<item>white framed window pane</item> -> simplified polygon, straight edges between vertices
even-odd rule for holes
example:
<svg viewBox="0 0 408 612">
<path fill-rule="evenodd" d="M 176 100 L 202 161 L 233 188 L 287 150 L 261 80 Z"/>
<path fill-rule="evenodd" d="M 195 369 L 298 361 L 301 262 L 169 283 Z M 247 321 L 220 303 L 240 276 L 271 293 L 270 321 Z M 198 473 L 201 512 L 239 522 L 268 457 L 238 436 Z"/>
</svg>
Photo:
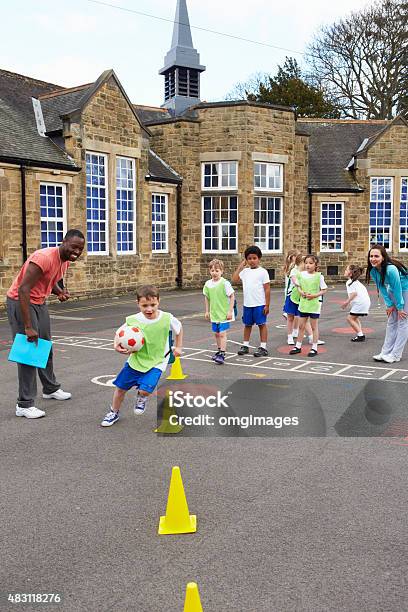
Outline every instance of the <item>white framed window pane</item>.
<svg viewBox="0 0 408 612">
<path fill-rule="evenodd" d="M 408 250 L 408 177 L 402 177 L 401 180 L 400 205 L 400 217 L 399 240 L 399 250 Z"/>
<path fill-rule="evenodd" d="M 202 198 L 202 244 L 203 252 L 236 252 L 237 246 L 238 201 L 236 196 L 206 196 Z"/>
<path fill-rule="evenodd" d="M 168 194 L 152 194 L 152 252 L 168 252 Z"/>
<path fill-rule="evenodd" d="M 136 210 L 135 201 L 136 191 L 135 162 L 132 158 L 116 157 L 116 226 L 117 248 L 118 254 L 132 254 L 136 252 L 136 244 L 135 240 L 136 226 Z"/>
<path fill-rule="evenodd" d="M 254 190 L 277 191 L 283 191 L 283 166 L 282 164 L 258 162 L 254 164 Z"/>
<path fill-rule="evenodd" d="M 237 162 L 214 162 L 212 163 L 206 163 L 202 164 L 202 189 L 237 189 Z"/>
<path fill-rule="evenodd" d="M 86 204 L 87 226 L 87 249 L 89 254 L 108 254 L 108 239 L 107 212 L 108 210 L 106 169 L 107 161 L 107 156 L 93 153 L 86 153 Z"/>
<path fill-rule="evenodd" d="M 278 197 L 254 197 L 254 242 L 262 251 L 274 251 L 281 252 L 282 247 L 281 238 L 282 232 L 281 228 L 282 222 L 282 198 Z"/>
<path fill-rule="evenodd" d="M 375 244 L 381 244 L 387 249 L 391 249 L 392 239 L 392 177 L 372 177 L 370 181 L 370 196 L 369 219 L 369 233 L 370 245 Z"/>
<path fill-rule="evenodd" d="M 63 184 L 40 183 L 40 212 L 41 248 L 57 246 L 61 243 L 66 232 L 66 186 Z"/>
<path fill-rule="evenodd" d="M 320 251 L 343 251 L 344 213 L 344 206 L 343 202 L 331 202 L 329 203 L 321 202 L 321 224 L 320 247 Z"/>
</svg>

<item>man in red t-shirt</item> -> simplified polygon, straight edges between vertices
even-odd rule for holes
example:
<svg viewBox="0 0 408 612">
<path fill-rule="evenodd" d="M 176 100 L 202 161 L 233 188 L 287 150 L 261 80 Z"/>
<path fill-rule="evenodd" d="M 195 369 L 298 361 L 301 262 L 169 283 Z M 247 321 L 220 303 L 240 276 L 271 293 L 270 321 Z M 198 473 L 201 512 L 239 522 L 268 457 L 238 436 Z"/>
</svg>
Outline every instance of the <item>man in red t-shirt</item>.
<svg viewBox="0 0 408 612">
<path fill-rule="evenodd" d="M 55 294 L 61 302 L 67 301 L 70 296 L 68 290 L 59 284 L 71 262 L 76 261 L 81 254 L 85 244 L 84 236 L 81 231 L 72 228 L 66 234 L 60 247 L 49 247 L 35 251 L 27 260 L 16 277 L 7 293 L 7 313 L 14 340 L 16 333 L 25 334 L 29 342 L 36 342 L 39 338 L 51 340 L 50 320 L 46 300 L 51 293 Z M 16 416 L 22 416 L 28 418 L 38 418 L 44 416 L 45 412 L 35 407 L 35 400 L 37 392 L 36 368 L 18 363 L 19 393 L 16 408 Z M 62 390 L 54 375 L 52 353 L 52 349 L 45 369 L 38 368 L 38 372 L 43 388 L 43 399 L 70 400 L 71 394 Z"/>
</svg>

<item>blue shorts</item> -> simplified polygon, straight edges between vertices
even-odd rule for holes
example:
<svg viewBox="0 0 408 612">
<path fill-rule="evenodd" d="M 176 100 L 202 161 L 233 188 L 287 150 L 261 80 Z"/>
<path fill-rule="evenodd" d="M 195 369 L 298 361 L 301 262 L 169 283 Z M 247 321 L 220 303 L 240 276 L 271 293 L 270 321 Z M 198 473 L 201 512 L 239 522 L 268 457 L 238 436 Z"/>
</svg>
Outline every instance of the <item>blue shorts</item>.
<svg viewBox="0 0 408 612">
<path fill-rule="evenodd" d="M 283 309 L 283 311 L 289 315 L 298 316 L 299 316 L 298 304 L 297 304 L 291 300 L 290 296 L 289 294 L 286 298 L 285 303 Z"/>
<path fill-rule="evenodd" d="M 250 307 L 243 306 L 243 312 L 242 321 L 245 326 L 251 326 L 255 324 L 259 326 L 266 324 L 267 316 L 263 313 L 264 306 L 260 306 Z"/>
<path fill-rule="evenodd" d="M 229 322 L 225 322 L 219 323 L 212 322 L 212 331 L 216 333 L 221 333 L 230 329 L 230 324 Z"/>
<path fill-rule="evenodd" d="M 317 319 L 320 317 L 320 313 L 303 313 L 299 311 L 299 317 L 304 318 L 310 317 L 312 319 Z"/>
<path fill-rule="evenodd" d="M 133 387 L 138 388 L 147 392 L 152 393 L 157 385 L 162 373 L 160 369 L 156 368 L 152 368 L 146 372 L 141 372 L 134 369 L 126 363 L 113 382 L 114 385 L 123 390 L 127 391 Z"/>
</svg>

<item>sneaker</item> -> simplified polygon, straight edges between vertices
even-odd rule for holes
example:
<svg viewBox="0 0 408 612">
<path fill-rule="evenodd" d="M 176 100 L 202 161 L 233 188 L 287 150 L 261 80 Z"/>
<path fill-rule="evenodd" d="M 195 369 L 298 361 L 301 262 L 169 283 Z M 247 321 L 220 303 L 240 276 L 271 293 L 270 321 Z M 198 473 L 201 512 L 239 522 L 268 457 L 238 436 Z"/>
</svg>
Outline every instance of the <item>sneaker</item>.
<svg viewBox="0 0 408 612">
<path fill-rule="evenodd" d="M 47 394 L 43 393 L 43 398 L 46 399 L 53 399 L 63 401 L 63 400 L 67 400 L 71 398 L 71 393 L 63 391 L 62 389 L 59 389 L 54 392 L 50 394 Z"/>
<path fill-rule="evenodd" d="M 112 410 L 110 410 L 105 416 L 101 424 L 102 427 L 107 427 L 111 426 L 119 420 L 119 412 L 116 412 Z"/>
<path fill-rule="evenodd" d="M 143 415 L 146 409 L 147 398 L 143 401 L 142 402 L 139 398 L 136 400 L 136 404 L 134 406 L 133 410 L 135 415 Z"/>
<path fill-rule="evenodd" d="M 318 355 L 318 354 L 317 350 L 313 349 L 311 349 L 308 354 L 308 357 L 314 357 Z"/>
<path fill-rule="evenodd" d="M 393 355 L 389 354 L 387 355 L 382 355 L 382 361 L 386 362 L 387 363 L 393 363 L 397 361 L 397 360 Z"/>
<path fill-rule="evenodd" d="M 298 354 L 301 353 L 301 348 L 296 347 L 291 350 L 290 350 L 289 354 L 292 355 Z"/>
<path fill-rule="evenodd" d="M 264 357 L 269 355 L 267 354 L 269 354 L 267 349 L 262 347 L 258 347 L 254 353 L 253 356 L 256 357 Z"/>
<path fill-rule="evenodd" d="M 224 364 L 225 359 L 225 355 L 224 353 L 220 351 L 215 357 L 214 362 L 220 365 Z"/>
<path fill-rule="evenodd" d="M 237 354 L 240 355 L 244 355 L 249 354 L 249 347 L 246 345 L 242 345 L 238 351 Z"/>
<path fill-rule="evenodd" d="M 312 345 L 313 343 L 313 337 L 311 336 L 309 336 L 308 339 L 309 344 Z M 325 343 L 325 341 L 319 339 L 317 342 L 318 345 L 324 345 Z"/>
<path fill-rule="evenodd" d="M 39 418 L 45 416 L 45 412 L 33 406 L 26 408 L 21 407 L 18 405 L 16 405 L 16 416 L 19 417 L 25 417 L 30 419 L 34 419 Z"/>
<path fill-rule="evenodd" d="M 287 316 L 288 316 L 286 312 L 283 312 L 282 314 L 283 318 L 287 320 Z"/>
<path fill-rule="evenodd" d="M 295 345 L 295 342 L 292 336 L 288 336 L 287 344 L 290 345 Z"/>
<path fill-rule="evenodd" d="M 378 362 L 383 361 L 383 354 L 381 353 L 373 356 L 373 360 L 378 361 Z"/>
<path fill-rule="evenodd" d="M 357 336 L 353 338 L 351 338 L 351 342 L 364 342 L 366 338 L 365 339 L 365 335 L 361 335 L 363 336 Z"/>
<path fill-rule="evenodd" d="M 214 362 L 215 361 L 217 360 L 217 356 L 218 356 L 220 352 L 218 349 L 217 351 L 214 355 L 213 354 L 211 358 Z"/>
</svg>

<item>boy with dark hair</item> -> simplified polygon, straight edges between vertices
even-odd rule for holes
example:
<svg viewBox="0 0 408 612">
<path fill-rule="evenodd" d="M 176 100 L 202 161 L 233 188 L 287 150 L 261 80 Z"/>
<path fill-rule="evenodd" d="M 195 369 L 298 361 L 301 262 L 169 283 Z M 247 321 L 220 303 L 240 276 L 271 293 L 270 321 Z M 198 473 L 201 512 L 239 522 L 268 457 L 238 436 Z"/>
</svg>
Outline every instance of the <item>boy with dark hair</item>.
<svg viewBox="0 0 408 612">
<path fill-rule="evenodd" d="M 238 355 L 244 355 L 249 353 L 249 342 L 252 330 L 254 324 L 258 325 L 260 336 L 260 346 L 254 353 L 254 357 L 267 356 L 268 352 L 266 347 L 267 339 L 267 331 L 266 320 L 269 312 L 270 298 L 270 282 L 268 272 L 259 264 L 263 254 L 258 246 L 254 245 L 246 249 L 244 255 L 245 259 L 239 265 L 232 276 L 232 282 L 237 283 L 241 281 L 243 285 L 243 315 L 242 319 L 244 326 L 244 339 L 243 344 L 238 351 Z"/>
<path fill-rule="evenodd" d="M 161 375 L 166 368 L 170 357 L 169 332 L 172 331 L 175 337 L 174 357 L 180 357 L 182 350 L 182 324 L 170 313 L 159 310 L 160 297 L 158 289 L 151 285 L 146 285 L 139 288 L 135 298 L 141 312 L 126 317 L 126 323 L 130 326 L 136 326 L 142 330 L 145 342 L 143 346 L 139 351 L 130 353 L 119 344 L 114 344 L 115 350 L 121 354 L 130 355 L 126 363 L 113 382 L 116 387 L 114 393 L 111 407 L 101 423 L 102 427 L 109 427 L 119 420 L 119 411 L 127 391 L 133 387 L 138 389 L 134 412 L 138 415 L 144 413 L 148 396 L 153 392 L 157 385 Z"/>
</svg>

